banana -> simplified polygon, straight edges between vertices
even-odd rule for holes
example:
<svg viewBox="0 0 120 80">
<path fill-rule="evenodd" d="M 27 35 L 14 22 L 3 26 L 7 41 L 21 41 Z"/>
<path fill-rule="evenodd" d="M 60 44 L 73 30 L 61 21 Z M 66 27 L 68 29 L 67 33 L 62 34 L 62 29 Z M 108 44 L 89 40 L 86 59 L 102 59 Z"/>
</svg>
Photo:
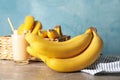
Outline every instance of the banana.
<svg viewBox="0 0 120 80">
<path fill-rule="evenodd" d="M 24 24 L 21 24 L 18 28 L 18 32 L 17 30 L 18 34 L 23 34 L 24 32 Z"/>
<path fill-rule="evenodd" d="M 24 22 L 24 28 L 22 29 L 27 30 L 33 31 L 32 30 L 34 26 L 33 27 L 34 23 L 34 17 L 32 16 L 26 16 Z"/>
<path fill-rule="evenodd" d="M 36 35 L 31 34 L 27 34 L 25 37 L 25 38 L 32 48 L 37 52 L 42 55 L 48 56 L 48 57 L 63 58 L 67 58 L 75 56 L 82 52 L 87 48 L 90 43 L 92 39 L 92 34 L 91 29 L 88 29 L 86 32 L 81 35 L 79 35 L 69 40 L 62 42 L 54 42 L 48 41 Z"/>
<path fill-rule="evenodd" d="M 35 25 L 32 31 L 32 34 L 38 34 L 38 31 L 42 29 L 42 25 L 40 21 L 35 21 L 35 24 L 33 25 Z"/>
<path fill-rule="evenodd" d="M 38 31 L 38 36 L 42 37 L 43 38 L 47 38 L 48 36 L 47 35 L 47 31 L 45 30 L 42 30 Z"/>
<path fill-rule="evenodd" d="M 18 34 L 23 34 L 27 32 L 31 32 L 34 26 L 33 27 L 34 23 L 34 17 L 32 16 L 26 16 L 23 24 L 21 24 L 18 28 Z"/>
<path fill-rule="evenodd" d="M 51 58 L 47 56 L 39 55 L 37 52 L 36 56 L 38 57 L 52 69 L 59 72 L 71 72 L 78 71 L 87 67 L 94 63 L 99 56 L 103 48 L 103 42 L 102 40 L 98 34 L 95 30 L 91 31 L 93 32 L 93 38 L 90 44 L 86 50 L 81 53 L 77 56 L 69 58 L 64 59 L 52 58 Z M 28 51 L 32 52 L 33 50 L 32 48 L 28 48 Z"/>
<path fill-rule="evenodd" d="M 58 33 L 53 29 L 49 29 L 47 32 L 48 38 L 54 39 L 58 38 Z"/>
<path fill-rule="evenodd" d="M 28 46 L 26 49 L 26 50 L 30 55 L 39 59 L 41 58 L 39 56 L 40 54 L 36 52 L 36 51 L 31 48 L 31 46 Z"/>
<path fill-rule="evenodd" d="M 54 30 L 56 30 L 56 31 L 60 37 L 63 36 L 62 32 L 61 27 L 62 26 L 59 25 L 55 26 Z"/>
</svg>

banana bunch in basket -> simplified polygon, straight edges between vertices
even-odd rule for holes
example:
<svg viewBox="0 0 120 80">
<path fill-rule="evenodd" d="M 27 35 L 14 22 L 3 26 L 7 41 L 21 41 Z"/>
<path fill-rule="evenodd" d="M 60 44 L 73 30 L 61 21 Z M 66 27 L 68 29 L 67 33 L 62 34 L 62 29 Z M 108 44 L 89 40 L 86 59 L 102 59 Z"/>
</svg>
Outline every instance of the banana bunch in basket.
<svg viewBox="0 0 120 80">
<path fill-rule="evenodd" d="M 54 41 L 65 41 L 71 38 L 69 37 L 71 36 L 63 35 L 62 33 L 61 26 L 59 25 L 55 26 L 55 28 L 53 29 L 49 29 L 48 31 L 41 28 L 44 28 L 42 27 L 42 23 L 40 21 L 36 20 L 35 20 L 33 16 L 26 16 L 23 23 L 18 27 L 18 34 L 23 34 L 27 32 L 31 32 L 29 33 L 34 34 L 47 39 L 47 40 Z"/>
</svg>

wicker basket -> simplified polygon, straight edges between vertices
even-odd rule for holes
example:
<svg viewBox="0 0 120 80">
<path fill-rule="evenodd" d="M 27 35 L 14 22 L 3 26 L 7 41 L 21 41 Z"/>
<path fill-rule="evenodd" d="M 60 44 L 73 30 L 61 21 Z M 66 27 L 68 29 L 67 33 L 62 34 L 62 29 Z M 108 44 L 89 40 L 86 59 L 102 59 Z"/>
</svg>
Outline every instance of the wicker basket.
<svg viewBox="0 0 120 80">
<path fill-rule="evenodd" d="M 12 41 L 11 36 L 0 36 L 0 60 L 13 60 L 12 49 Z M 64 35 L 63 37 L 56 39 L 53 40 L 53 39 L 46 38 L 46 40 L 59 42 L 69 40 L 70 38 L 70 36 Z M 37 61 L 41 61 L 41 60 L 36 58 L 32 56 L 31 55 L 30 60 Z"/>
<path fill-rule="evenodd" d="M 0 36 L 0 60 L 13 60 L 12 47 L 12 40 L 11 36 Z M 30 60 L 35 61 L 40 61 L 40 59 L 36 58 L 32 56 L 31 55 Z"/>
<path fill-rule="evenodd" d="M 12 60 L 13 59 L 12 54 L 12 48 L 11 37 L 9 36 L 1 36 L 0 39 L 0 59 L 7 59 Z"/>
</svg>

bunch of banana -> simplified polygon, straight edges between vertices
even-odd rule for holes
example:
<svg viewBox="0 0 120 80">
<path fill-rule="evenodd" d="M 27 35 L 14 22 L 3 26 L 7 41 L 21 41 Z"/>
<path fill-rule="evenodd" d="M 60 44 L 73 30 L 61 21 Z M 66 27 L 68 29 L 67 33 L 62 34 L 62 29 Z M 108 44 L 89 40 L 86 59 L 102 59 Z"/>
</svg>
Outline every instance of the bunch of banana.
<svg viewBox="0 0 120 80">
<path fill-rule="evenodd" d="M 24 20 L 24 23 L 19 26 L 18 29 L 18 34 L 23 34 L 27 31 L 29 31 L 33 34 L 37 34 L 40 29 L 42 29 L 42 25 L 40 21 L 35 21 L 34 17 L 32 16 L 26 16 Z"/>
<path fill-rule="evenodd" d="M 58 38 L 56 39 L 61 38 L 62 38 L 63 35 L 62 34 L 61 26 L 60 25 L 56 25 L 54 28 L 55 29 L 49 29 L 47 32 L 48 39 L 49 38 L 54 39 Z"/>
<path fill-rule="evenodd" d="M 69 40 L 70 38 L 71 37 L 67 35 L 63 35 L 62 33 L 61 26 L 60 25 L 56 25 L 53 29 L 50 29 L 46 30 L 42 29 L 38 31 L 38 36 L 39 36 L 46 39 L 46 40 L 59 42 Z"/>
<path fill-rule="evenodd" d="M 28 34 L 26 35 L 26 39 L 30 45 L 30 47 L 31 47 L 37 52 L 45 56 L 57 58 L 67 58 L 72 57 L 76 55 L 77 55 L 82 52 L 87 48 L 90 43 L 92 38 L 92 34 L 91 30 L 86 31 L 84 34 L 83 34 L 75 37 L 69 40 L 62 42 L 51 42 L 40 37 L 36 35 L 32 34 Z"/>
<path fill-rule="evenodd" d="M 42 30 L 42 25 L 40 21 L 36 20 L 35 19 L 33 16 L 29 15 L 25 17 L 24 21 L 18 28 L 18 34 L 23 34 L 29 32 L 33 34 L 37 35 L 44 38 L 47 38 L 47 40 L 53 41 L 57 40 L 55 41 L 65 41 L 71 38 L 70 37 L 70 36 L 65 35 L 65 37 L 62 33 L 61 26 L 60 25 L 56 25 L 54 29 L 49 29 L 48 31 L 43 29 Z"/>
<path fill-rule="evenodd" d="M 65 41 L 70 39 L 70 36 L 68 35 L 63 35 L 62 30 L 60 25 L 56 25 L 54 28 L 54 29 L 57 33 L 57 37 L 59 41 Z"/>
<path fill-rule="evenodd" d="M 45 40 L 45 39 L 33 34 L 27 34 L 25 38 L 27 38 L 26 39 L 30 45 L 30 46 L 27 47 L 27 52 L 33 56 L 39 58 L 45 63 L 52 69 L 59 72 L 71 72 L 80 70 L 85 68 L 89 66 L 94 63 L 99 56 L 103 48 L 103 42 L 101 38 L 98 34 L 95 28 L 91 27 L 92 28 L 87 29 L 84 33 L 73 38 L 67 41 L 61 42 L 52 42 Z"/>
</svg>

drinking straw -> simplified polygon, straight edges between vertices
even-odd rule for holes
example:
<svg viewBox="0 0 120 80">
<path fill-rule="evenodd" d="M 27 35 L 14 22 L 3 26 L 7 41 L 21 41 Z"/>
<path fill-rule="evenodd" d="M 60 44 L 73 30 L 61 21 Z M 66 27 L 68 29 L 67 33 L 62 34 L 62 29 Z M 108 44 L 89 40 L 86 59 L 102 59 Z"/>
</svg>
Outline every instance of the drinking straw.
<svg viewBox="0 0 120 80">
<path fill-rule="evenodd" d="M 10 18 L 8 16 L 8 21 L 11 28 L 12 32 L 14 32 L 14 27 Z"/>
</svg>

